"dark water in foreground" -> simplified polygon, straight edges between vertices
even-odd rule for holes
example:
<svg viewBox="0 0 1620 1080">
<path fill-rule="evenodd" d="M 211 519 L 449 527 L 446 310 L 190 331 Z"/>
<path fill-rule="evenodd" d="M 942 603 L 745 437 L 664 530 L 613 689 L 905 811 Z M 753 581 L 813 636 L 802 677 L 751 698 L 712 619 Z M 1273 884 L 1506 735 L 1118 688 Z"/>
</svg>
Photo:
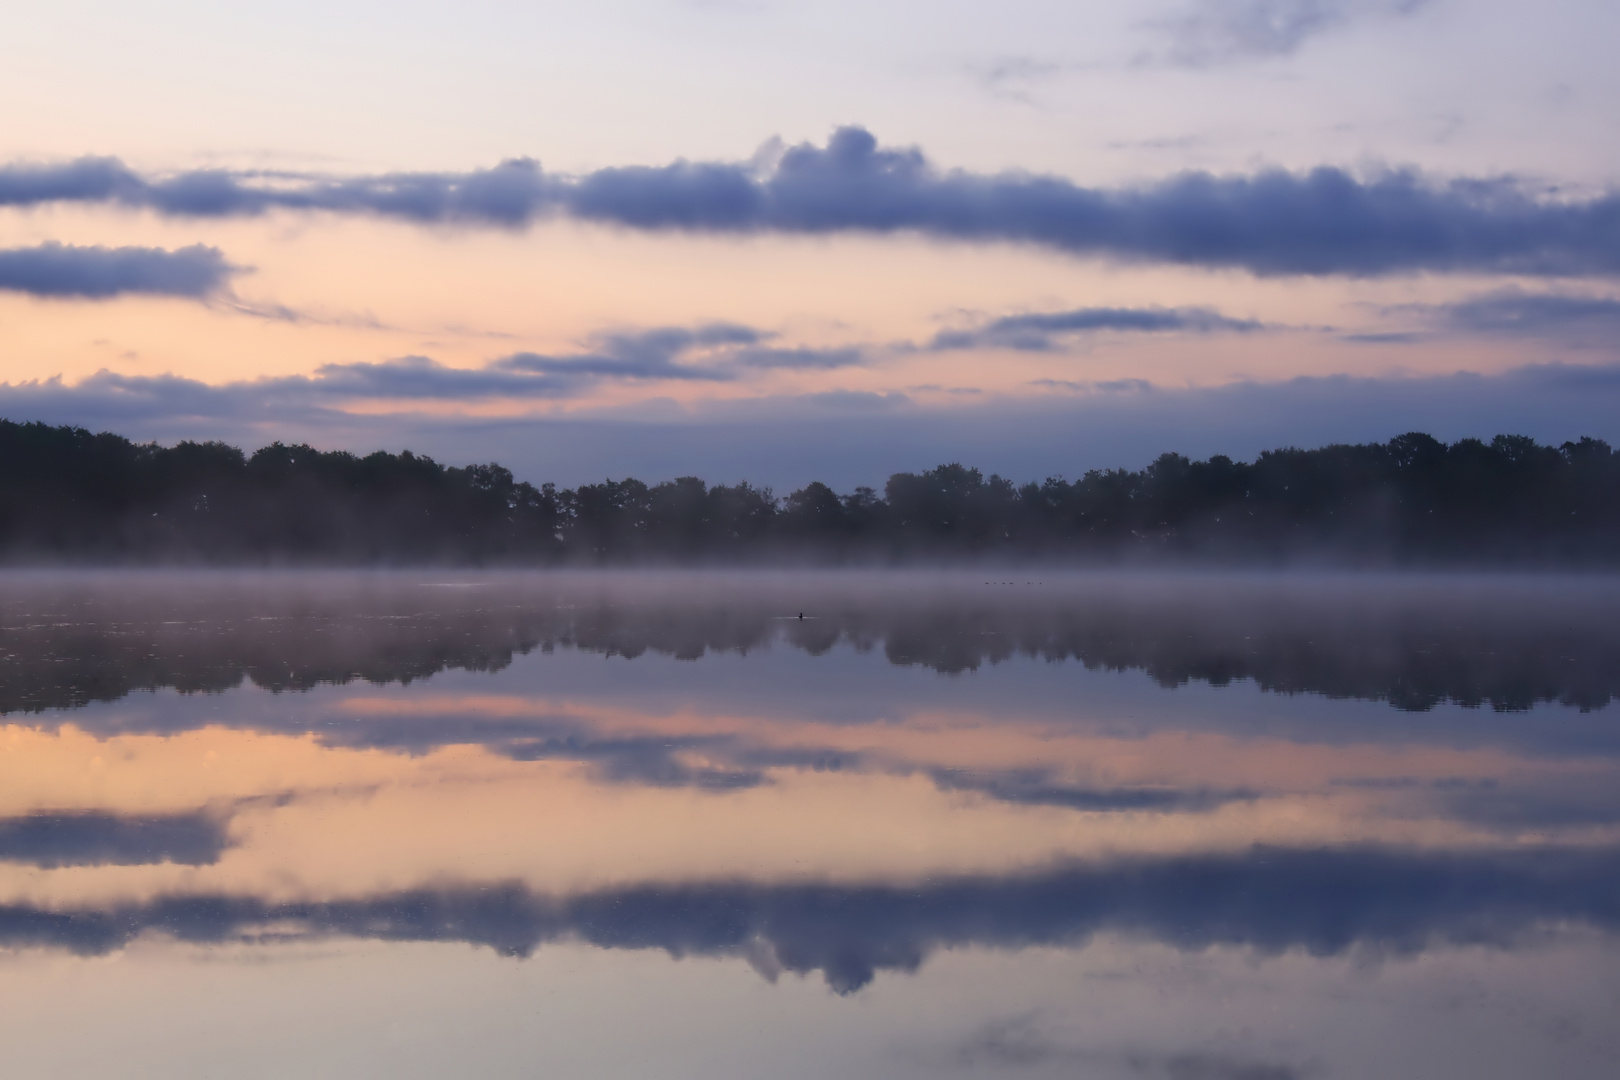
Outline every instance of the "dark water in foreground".
<svg viewBox="0 0 1620 1080">
<path fill-rule="evenodd" d="M 0 1046 L 5 1077 L 1081 1077 L 1165 1079 L 1612 1077 L 1620 1054 L 1620 642 L 1620 580 L 1602 578 L 1063 576 L 884 575 L 437 575 L 17 575 L 0 578 Z"/>
</svg>

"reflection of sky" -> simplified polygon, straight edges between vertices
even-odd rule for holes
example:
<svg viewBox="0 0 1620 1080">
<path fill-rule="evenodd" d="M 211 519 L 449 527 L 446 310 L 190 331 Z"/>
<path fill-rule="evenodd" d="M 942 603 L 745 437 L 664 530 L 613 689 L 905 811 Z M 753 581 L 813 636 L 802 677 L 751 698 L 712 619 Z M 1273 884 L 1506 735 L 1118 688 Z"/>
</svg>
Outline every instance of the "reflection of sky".
<svg viewBox="0 0 1620 1080">
<path fill-rule="evenodd" d="M 1014 637 L 1057 609 L 1123 601 L 1082 582 L 1008 608 L 962 603 L 922 639 L 892 588 L 865 605 L 829 584 L 824 627 L 778 619 L 764 638 L 711 623 L 718 602 L 744 627 L 779 584 L 761 580 L 752 606 L 718 578 L 694 578 L 649 596 L 615 592 L 580 615 L 569 635 L 523 637 L 506 662 L 514 623 L 477 615 L 495 606 L 521 622 L 543 606 L 534 592 L 420 589 L 410 580 L 357 599 L 319 577 L 271 601 L 266 593 L 227 605 L 235 627 L 271 609 L 273 632 L 197 634 L 194 618 L 133 618 L 111 587 L 97 617 L 11 581 L 1 648 L 9 682 L 106 701 L 9 715 L 0 740 L 0 985 L 7 1000 L 43 964 L 111 1008 L 125 975 L 91 976 L 99 956 L 196 994 L 205 970 L 263 970 L 265 983 L 232 973 L 240 1000 L 344 964 L 471 980 L 492 1004 L 520 983 L 549 997 L 635 975 L 685 1001 L 683 977 L 718 1001 L 742 993 L 767 1026 L 795 1023 L 848 1043 L 851 1065 L 895 1075 L 939 1072 L 1246 1078 L 1307 1076 L 1373 1060 L 1345 1041 L 1337 1008 L 1441 1054 L 1437 1075 L 1514 1075 L 1505 1062 L 1564 1060 L 1564 1075 L 1592 1075 L 1598 1039 L 1579 996 L 1513 1022 L 1529 1049 L 1466 1072 L 1442 1001 L 1472 979 L 1482 1017 L 1515 998 L 1503 980 L 1589 979 L 1615 993 L 1612 935 L 1620 919 L 1620 816 L 1611 709 L 1557 705 L 1576 662 L 1599 672 L 1611 640 L 1598 631 L 1548 647 L 1539 627 L 1581 628 L 1588 612 L 1565 586 L 1476 588 L 1463 615 L 1506 604 L 1511 626 L 1452 617 L 1450 638 L 1423 631 L 1412 648 L 1446 659 L 1441 677 L 1469 686 L 1473 648 L 1552 698 L 1519 713 L 1444 703 L 1416 712 L 1383 701 L 1388 673 L 1411 659 L 1370 648 L 1380 626 L 1410 626 L 1412 582 L 1383 583 L 1354 619 L 1323 606 L 1303 679 L 1363 678 L 1369 697 L 1267 691 L 1246 677 L 1165 686 L 1165 641 L 1199 638 L 1173 662 L 1199 664 L 1228 650 L 1223 625 L 1272 648 L 1324 592 L 1271 593 L 1260 615 L 1239 588 L 1189 624 L 1199 588 L 1111 608 L 1159 677 L 990 648 L 973 664 L 914 662 L 913 655 L 961 656 L 962 619 Z M 1103 987 L 1144 1002 L 1149 988 L 1188 1014 L 1175 1039 L 1145 1033 L 1132 1010 L 1094 1004 Z M 693 1070 L 757 1076 L 764 1047 L 720 1053 L 669 1034 Z M 1032 987 L 1060 977 L 1081 982 L 1003 1008 L 970 985 L 976 966 Z M 667 637 L 683 602 L 722 651 L 615 646 Z M 255 679 L 218 693 L 181 693 L 188 661 L 233 682 L 222 648 Z M 298 666 L 317 661 L 374 675 L 276 692 L 254 683 L 308 685 Z M 1253 1011 L 1236 1032 L 1199 979 L 1248 995 Z M 901 999 L 941 1010 L 941 1029 L 924 1034 L 885 1011 Z M 1296 989 L 1293 1027 L 1259 1014 L 1284 983 Z M 522 1041 L 505 1029 L 477 1053 L 497 1071 Z M 861 1017 L 804 994 L 803 975 L 848 995 Z M 605 1050 L 576 1034 L 570 1052 L 606 1068 Z M 209 602 L 204 587 L 153 615 Z M 684 961 L 649 976 L 650 955 Z"/>
</svg>

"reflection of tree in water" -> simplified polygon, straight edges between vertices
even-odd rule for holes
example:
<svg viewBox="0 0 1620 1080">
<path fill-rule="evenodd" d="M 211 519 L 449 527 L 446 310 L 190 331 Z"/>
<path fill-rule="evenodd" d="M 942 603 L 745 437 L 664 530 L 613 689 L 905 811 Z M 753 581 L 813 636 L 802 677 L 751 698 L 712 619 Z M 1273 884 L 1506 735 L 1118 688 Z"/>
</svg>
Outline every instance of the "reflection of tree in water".
<svg viewBox="0 0 1620 1080">
<path fill-rule="evenodd" d="M 952 612 L 919 612 L 893 622 L 884 636 L 886 655 L 895 664 L 919 664 L 952 674 L 1026 655 L 1055 662 L 1077 661 L 1094 670 L 1143 670 L 1165 688 L 1197 681 L 1220 687 L 1247 678 L 1266 691 L 1383 700 L 1403 710 L 1424 711 L 1448 700 L 1469 708 L 1488 705 L 1499 711 L 1522 711 L 1539 702 L 1559 702 L 1586 710 L 1606 706 L 1620 687 L 1620 633 L 1600 626 L 1572 626 L 1557 620 L 1514 622 L 1500 619 L 1484 624 L 1448 618 L 1413 619 L 1410 612 L 1391 612 L 1392 617 L 1339 625 L 1306 611 L 1247 613 L 1196 611 L 1173 614 L 1112 606 L 1077 612 L 1025 612 L 1020 619 L 973 618 Z"/>
<path fill-rule="evenodd" d="M 755 585 L 706 581 L 651 587 L 633 577 L 588 586 L 539 578 L 464 590 L 344 585 L 295 577 L 239 588 L 14 589 L 0 610 L 0 711 L 12 713 L 76 707 L 158 687 L 218 693 L 246 680 L 275 692 L 343 682 L 406 683 L 449 669 L 496 672 L 532 649 L 570 648 L 633 659 L 649 653 L 694 661 L 713 651 L 743 654 L 780 644 L 819 656 L 841 644 L 882 652 L 889 662 L 956 674 L 1021 657 L 1082 664 L 1091 670 L 1145 671 L 1164 687 L 1251 679 L 1266 691 L 1383 700 L 1405 710 L 1424 710 L 1444 701 L 1511 712 L 1545 701 L 1598 709 L 1620 692 L 1620 627 L 1606 616 L 1608 588 L 1375 580 L 1315 587 L 1273 582 L 1113 581 L 1034 591 L 941 587 L 893 588 L 761 578 Z M 812 610 L 804 621 L 782 613 Z"/>
<path fill-rule="evenodd" d="M 239 686 L 245 676 L 257 685 L 276 692 L 307 690 L 317 685 L 362 680 L 378 684 L 411 682 L 450 668 L 493 672 L 509 665 L 514 654 L 532 649 L 534 641 L 507 644 L 475 637 L 490 627 L 436 627 L 422 634 L 390 633 L 382 640 L 360 635 L 323 632 L 323 627 L 304 627 L 284 637 L 264 636 L 235 627 L 199 623 L 187 638 L 176 635 L 145 636 L 139 629 L 121 628 L 114 639 L 88 629 L 52 637 L 41 654 L 19 662 L 15 653 L 6 660 L 4 686 L 0 688 L 0 711 L 13 712 L 78 707 L 97 701 L 114 701 L 134 691 L 167 688 L 188 692 L 219 692 Z"/>
<path fill-rule="evenodd" d="M 650 651 L 692 660 L 710 651 L 747 652 L 779 639 L 817 656 L 844 642 L 863 650 L 881 647 L 888 661 L 955 675 L 1020 657 L 1079 662 L 1091 670 L 1144 671 L 1165 688 L 1201 681 L 1218 687 L 1248 678 L 1266 691 L 1383 700 L 1403 710 L 1423 711 L 1445 702 L 1517 712 L 1541 702 L 1558 702 L 1588 710 L 1605 706 L 1620 690 L 1620 630 L 1597 606 L 1530 600 L 1521 592 L 1476 598 L 1401 593 L 1360 599 L 1344 607 L 1326 606 L 1322 598 L 1221 588 L 1213 594 L 1128 596 L 1116 589 L 1097 596 L 999 602 L 948 597 L 939 600 L 833 597 L 813 621 L 775 620 L 766 612 L 730 608 L 602 607 L 576 619 L 567 644 L 623 657 Z"/>
<path fill-rule="evenodd" d="M 407 684 L 445 670 L 498 671 L 537 646 L 550 626 L 540 615 L 513 611 L 392 609 L 341 611 L 340 604 L 284 612 L 274 601 L 259 610 L 202 602 L 170 602 L 151 614 L 116 603 L 72 606 L 65 610 L 4 613 L 0 639 L 0 711 L 11 713 L 82 707 L 93 702 L 114 701 L 136 691 L 171 688 L 184 692 L 223 692 L 245 680 L 274 692 L 307 690 L 319 685 L 361 680 L 377 684 Z"/>
</svg>

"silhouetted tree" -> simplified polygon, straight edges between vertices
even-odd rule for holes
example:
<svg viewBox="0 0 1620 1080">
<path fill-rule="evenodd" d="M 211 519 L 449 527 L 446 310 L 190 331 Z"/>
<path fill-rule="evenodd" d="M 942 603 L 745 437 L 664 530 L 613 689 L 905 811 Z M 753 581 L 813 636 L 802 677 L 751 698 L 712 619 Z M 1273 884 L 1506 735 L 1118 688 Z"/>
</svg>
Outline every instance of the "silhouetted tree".
<svg viewBox="0 0 1620 1080">
<path fill-rule="evenodd" d="M 746 482 L 712 487 L 690 475 L 650 486 L 632 477 L 563 490 L 521 482 L 497 463 L 451 468 L 411 452 L 357 455 L 275 443 L 248 455 L 222 443 L 136 444 L 115 435 L 0 421 L 0 554 L 12 561 L 279 563 L 513 563 L 746 560 L 783 556 L 823 560 L 974 557 L 1266 561 L 1315 557 L 1356 562 L 1610 564 L 1620 560 L 1620 459 L 1606 443 L 1588 437 L 1556 448 L 1513 434 L 1446 444 L 1417 432 L 1382 443 L 1268 450 L 1249 464 L 1218 455 L 1201 462 L 1167 452 L 1141 470 L 1091 470 L 1074 482 L 1057 476 L 1021 485 L 958 463 L 890 477 L 881 496 L 868 486 L 843 496 L 817 481 L 782 498 Z"/>
</svg>

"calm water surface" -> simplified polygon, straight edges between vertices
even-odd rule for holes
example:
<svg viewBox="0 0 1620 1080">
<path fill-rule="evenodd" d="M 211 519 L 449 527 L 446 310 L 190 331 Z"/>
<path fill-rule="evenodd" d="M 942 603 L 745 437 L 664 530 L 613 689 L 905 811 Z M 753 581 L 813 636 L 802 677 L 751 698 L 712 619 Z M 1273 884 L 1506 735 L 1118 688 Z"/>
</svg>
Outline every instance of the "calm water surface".
<svg viewBox="0 0 1620 1080">
<path fill-rule="evenodd" d="M 69 574 L 0 576 L 0 1052 L 5 1077 L 1085 1077 L 1160 1080 L 1614 1077 L 1620 1039 L 1620 582 L 1603 578 L 1066 576 L 1047 574 L 470 575 Z"/>
</svg>

